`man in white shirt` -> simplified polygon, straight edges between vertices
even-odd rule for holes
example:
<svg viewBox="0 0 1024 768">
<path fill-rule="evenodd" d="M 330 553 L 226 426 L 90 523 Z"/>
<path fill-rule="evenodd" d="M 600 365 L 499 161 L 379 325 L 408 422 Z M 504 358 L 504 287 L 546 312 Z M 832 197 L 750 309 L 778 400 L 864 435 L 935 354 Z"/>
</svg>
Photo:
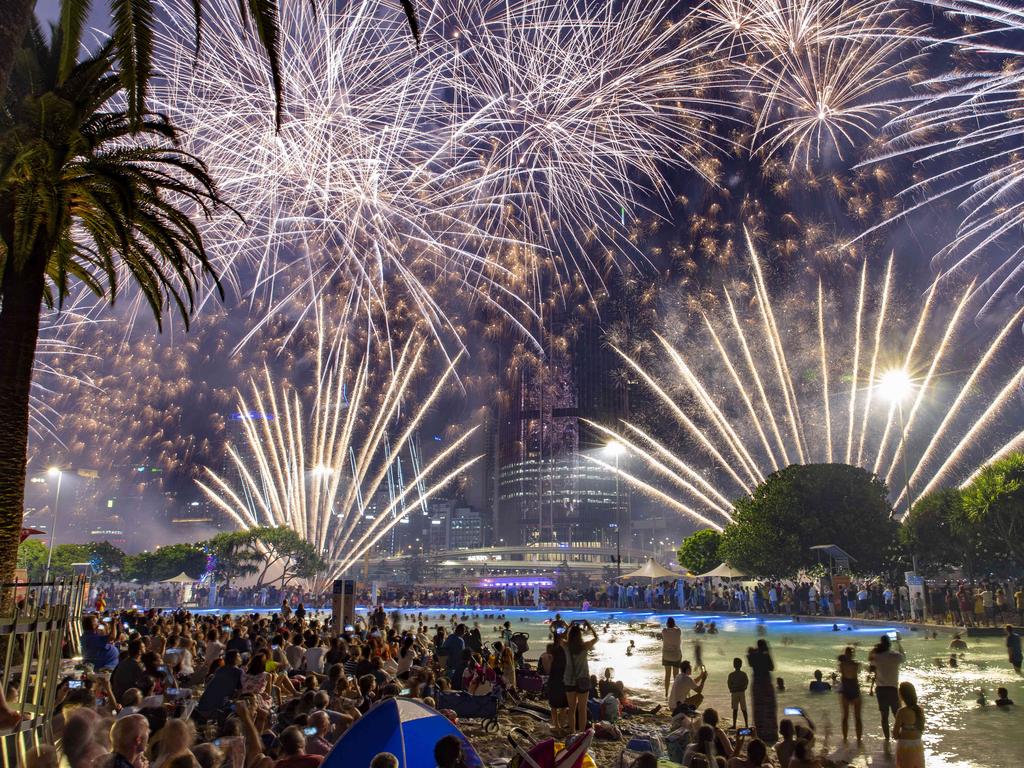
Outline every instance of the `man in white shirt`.
<svg viewBox="0 0 1024 768">
<path fill-rule="evenodd" d="M 287 659 L 288 667 L 293 670 L 301 670 L 305 656 L 305 649 L 301 644 L 301 638 L 297 636 L 290 639 L 288 644 L 284 650 Z"/>
<path fill-rule="evenodd" d="M 899 682 L 899 669 L 905 657 L 897 632 L 895 651 L 891 646 L 891 638 L 885 634 L 869 655 L 869 662 L 875 669 L 875 694 L 880 714 L 883 733 L 886 741 L 890 739 L 889 711 L 895 716 L 899 706 L 898 690 Z"/>
<path fill-rule="evenodd" d="M 680 672 L 675 679 L 671 687 L 668 697 L 668 703 L 670 710 L 674 713 L 677 707 L 686 701 L 691 691 L 700 694 L 707 677 L 707 670 L 703 671 L 695 681 L 692 677 L 692 668 L 689 661 L 683 661 Z"/>
</svg>

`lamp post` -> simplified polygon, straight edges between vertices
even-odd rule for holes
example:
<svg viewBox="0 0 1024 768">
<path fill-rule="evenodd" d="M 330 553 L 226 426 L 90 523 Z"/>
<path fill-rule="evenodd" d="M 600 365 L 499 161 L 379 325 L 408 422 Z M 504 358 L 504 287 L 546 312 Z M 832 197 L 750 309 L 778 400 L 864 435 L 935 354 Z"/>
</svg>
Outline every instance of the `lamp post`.
<svg viewBox="0 0 1024 768">
<path fill-rule="evenodd" d="M 616 568 L 617 578 L 621 576 L 621 505 L 620 494 L 619 463 L 620 457 L 624 451 L 623 445 L 615 440 L 611 440 L 604 448 L 614 457 L 615 463 L 615 489 L 616 511 Z"/>
<path fill-rule="evenodd" d="M 55 493 L 53 517 L 50 532 L 50 536 L 45 573 L 43 581 L 48 581 L 50 572 L 53 551 L 56 543 L 55 537 L 58 515 L 59 499 L 62 481 L 63 470 L 58 467 L 50 467 L 47 474 L 52 478 L 57 477 L 57 484 Z"/>
<path fill-rule="evenodd" d="M 894 369 L 884 372 L 877 384 L 880 394 L 891 403 L 895 404 L 898 413 L 901 435 L 900 445 L 901 453 L 901 464 L 904 477 L 904 492 L 907 497 L 907 512 L 911 510 L 914 504 L 913 491 L 909 475 L 907 463 L 907 432 L 903 410 L 903 402 L 913 391 L 915 385 L 909 373 L 904 369 Z M 913 572 L 917 575 L 917 560 L 916 553 L 911 553 Z M 927 619 L 927 600 L 924 604 L 923 619 Z"/>
</svg>

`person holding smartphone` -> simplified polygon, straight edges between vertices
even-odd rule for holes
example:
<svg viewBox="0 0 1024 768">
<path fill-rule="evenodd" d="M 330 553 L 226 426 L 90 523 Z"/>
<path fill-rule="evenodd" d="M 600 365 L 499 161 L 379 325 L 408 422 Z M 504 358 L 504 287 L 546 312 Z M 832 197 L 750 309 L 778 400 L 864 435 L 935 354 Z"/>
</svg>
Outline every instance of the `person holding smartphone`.
<svg viewBox="0 0 1024 768">
<path fill-rule="evenodd" d="M 587 620 L 583 620 L 582 624 L 575 623 L 569 628 L 566 648 L 567 654 L 567 662 L 563 678 L 569 711 L 569 727 L 572 733 L 583 731 L 587 724 L 587 702 L 591 685 L 588 658 L 589 651 L 595 646 L 599 639 L 597 633 Z M 584 627 L 593 637 L 589 640 L 582 639 Z"/>
<path fill-rule="evenodd" d="M 898 688 L 899 684 L 899 670 L 906 657 L 903 651 L 898 632 L 894 632 L 896 647 L 892 648 L 892 638 L 887 634 L 882 636 L 879 642 L 869 654 L 869 662 L 875 669 L 875 694 L 880 715 L 883 734 L 886 742 L 890 741 L 890 731 L 889 714 L 895 715 L 899 708 Z"/>
</svg>

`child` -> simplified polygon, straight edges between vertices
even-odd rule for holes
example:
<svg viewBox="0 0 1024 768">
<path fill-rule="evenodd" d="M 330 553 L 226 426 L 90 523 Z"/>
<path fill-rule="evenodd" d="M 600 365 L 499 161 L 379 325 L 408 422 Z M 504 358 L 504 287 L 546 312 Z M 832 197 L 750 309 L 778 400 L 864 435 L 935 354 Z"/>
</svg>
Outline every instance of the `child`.
<svg viewBox="0 0 1024 768">
<path fill-rule="evenodd" d="M 1014 702 L 1008 697 L 1008 689 L 1004 687 L 997 688 L 998 697 L 995 702 L 997 707 L 1007 707 L 1014 706 Z"/>
<path fill-rule="evenodd" d="M 742 660 L 738 657 L 733 660 L 734 671 L 728 675 L 727 682 L 731 697 L 733 728 L 736 728 L 737 710 L 741 708 L 744 720 L 744 727 L 749 727 L 745 694 L 749 684 L 749 677 L 742 669 Z"/>
</svg>

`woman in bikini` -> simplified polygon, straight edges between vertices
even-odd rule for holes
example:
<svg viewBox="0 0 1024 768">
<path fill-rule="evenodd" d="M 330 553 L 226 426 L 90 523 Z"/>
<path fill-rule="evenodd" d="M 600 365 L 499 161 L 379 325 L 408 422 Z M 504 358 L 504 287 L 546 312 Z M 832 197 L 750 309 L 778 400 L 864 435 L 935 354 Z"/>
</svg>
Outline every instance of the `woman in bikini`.
<svg viewBox="0 0 1024 768">
<path fill-rule="evenodd" d="M 842 733 L 844 742 L 848 740 L 848 720 L 851 707 L 854 713 L 855 730 L 858 743 L 862 741 L 862 733 L 863 729 L 861 713 L 862 703 L 858 677 L 861 665 L 854 660 L 854 648 L 848 646 L 838 658 L 838 663 L 840 678 L 840 699 L 842 715 Z"/>
<path fill-rule="evenodd" d="M 924 727 L 924 718 L 923 711 L 917 702 L 916 690 L 910 682 L 902 682 L 898 688 L 901 707 L 896 714 L 893 731 L 896 742 L 896 768 L 924 768 L 924 754 L 922 738 Z"/>
</svg>

